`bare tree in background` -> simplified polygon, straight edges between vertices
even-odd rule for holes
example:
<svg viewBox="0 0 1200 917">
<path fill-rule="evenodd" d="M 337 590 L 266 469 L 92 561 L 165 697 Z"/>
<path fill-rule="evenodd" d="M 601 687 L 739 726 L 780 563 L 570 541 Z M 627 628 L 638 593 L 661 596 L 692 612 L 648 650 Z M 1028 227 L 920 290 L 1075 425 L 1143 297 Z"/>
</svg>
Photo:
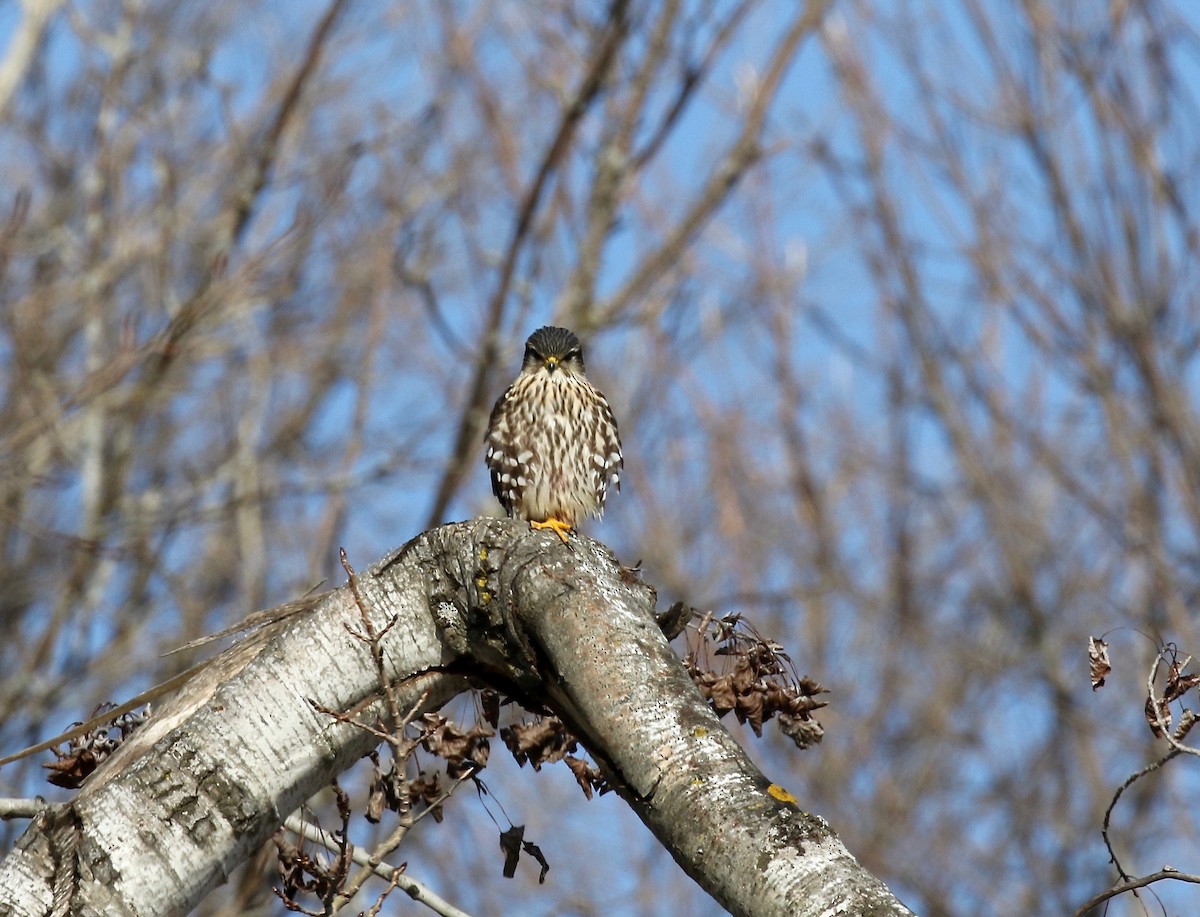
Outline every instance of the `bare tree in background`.
<svg viewBox="0 0 1200 917">
<path fill-rule="evenodd" d="M 1197 19 L 1187 4 L 844 3 L 831 7 L 748 3 L 395 5 L 309 4 L 284 17 L 267 4 L 25 4 L 0 70 L 0 149 L 6 177 L 0 238 L 0 521 L 4 582 L 0 738 L 15 749 L 191 664 L 163 652 L 337 575 L 337 545 L 367 559 L 441 521 L 492 511 L 479 443 L 487 411 L 530 328 L 552 318 L 584 335 L 627 442 L 628 485 L 596 533 L 672 600 L 749 616 L 833 691 L 823 746 L 803 757 L 768 738 L 754 753 L 920 913 L 1068 913 L 1117 879 L 1099 831 L 1116 787 L 1167 750 L 1140 719 L 1145 674 L 1160 641 L 1200 648 L 1194 620 L 1200 511 L 1197 399 Z M 633 828 L 608 800 L 567 803 L 575 779 L 547 772 L 490 788 L 551 854 L 549 884 L 505 883 L 479 848 L 494 843 L 485 802 L 451 799 L 457 817 L 412 833 L 404 856 L 468 911 L 504 896 L 545 912 L 652 912 L 665 899 L 692 913 L 713 907 L 647 838 L 597 841 Z M 1196 779 L 1183 759 L 1129 789 L 1114 836 L 1133 874 L 1200 864 L 1195 834 L 1177 820 Z M 1134 659 L 1094 696 L 1087 684 L 1086 637 L 1116 628 L 1112 647 Z M 255 864 L 205 907 L 236 914 L 269 899 Z M 7 769 L 6 794 L 41 792 L 32 770 Z"/>
</svg>

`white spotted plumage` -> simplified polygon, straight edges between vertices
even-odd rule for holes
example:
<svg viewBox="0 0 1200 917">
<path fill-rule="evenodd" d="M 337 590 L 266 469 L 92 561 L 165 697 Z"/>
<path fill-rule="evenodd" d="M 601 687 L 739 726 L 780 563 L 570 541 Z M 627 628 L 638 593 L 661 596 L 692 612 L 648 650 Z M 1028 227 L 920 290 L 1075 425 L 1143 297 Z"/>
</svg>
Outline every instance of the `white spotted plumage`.
<svg viewBox="0 0 1200 917">
<path fill-rule="evenodd" d="M 529 337 L 522 372 L 497 401 L 491 415 L 486 437 L 486 462 L 491 472 L 493 490 L 508 514 L 536 522 L 557 519 L 571 527 L 588 514 L 602 516 L 610 480 L 619 492 L 623 459 L 617 425 L 605 396 L 586 379 L 579 340 L 566 329 L 542 328 Z"/>
</svg>

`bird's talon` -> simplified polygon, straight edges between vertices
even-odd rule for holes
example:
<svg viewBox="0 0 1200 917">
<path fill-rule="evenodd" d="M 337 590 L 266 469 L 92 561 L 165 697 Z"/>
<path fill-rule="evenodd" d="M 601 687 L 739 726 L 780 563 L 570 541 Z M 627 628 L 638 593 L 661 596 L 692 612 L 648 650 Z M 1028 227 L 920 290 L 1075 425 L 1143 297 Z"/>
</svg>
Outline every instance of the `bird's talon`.
<svg viewBox="0 0 1200 917">
<path fill-rule="evenodd" d="M 561 539 L 564 544 L 568 544 L 568 534 L 572 529 L 571 525 L 556 518 L 552 517 L 544 521 L 530 521 L 531 528 L 535 530 L 550 529 Z"/>
</svg>

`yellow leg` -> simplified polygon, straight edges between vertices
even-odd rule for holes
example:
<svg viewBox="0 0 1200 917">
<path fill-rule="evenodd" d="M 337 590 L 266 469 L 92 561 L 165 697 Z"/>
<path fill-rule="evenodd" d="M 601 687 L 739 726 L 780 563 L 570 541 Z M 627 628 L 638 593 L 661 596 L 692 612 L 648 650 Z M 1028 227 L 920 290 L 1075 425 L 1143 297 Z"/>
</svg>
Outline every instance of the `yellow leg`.
<svg viewBox="0 0 1200 917">
<path fill-rule="evenodd" d="M 566 522 L 555 517 L 551 517 L 543 521 L 530 521 L 531 528 L 535 530 L 539 530 L 548 528 L 553 530 L 558 536 L 564 544 L 568 544 L 568 539 L 567 534 L 572 530 L 572 526 Z"/>
</svg>

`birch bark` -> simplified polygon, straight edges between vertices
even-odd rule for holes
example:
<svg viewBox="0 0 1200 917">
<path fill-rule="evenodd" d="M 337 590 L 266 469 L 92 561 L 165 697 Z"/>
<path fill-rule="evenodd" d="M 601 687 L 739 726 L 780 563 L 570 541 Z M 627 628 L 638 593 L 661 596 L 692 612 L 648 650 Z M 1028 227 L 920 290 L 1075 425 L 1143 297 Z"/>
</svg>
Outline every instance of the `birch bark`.
<svg viewBox="0 0 1200 917">
<path fill-rule="evenodd" d="M 584 743 L 616 788 L 689 874 L 735 915 L 908 914 L 880 881 L 861 868 L 822 819 L 807 813 L 760 773 L 702 700 L 656 623 L 654 592 L 597 542 L 578 537 L 566 548 L 551 534 L 530 532 L 521 522 L 492 519 L 453 524 L 430 530 L 355 578 L 361 605 L 347 585 L 331 592 L 311 610 L 272 625 L 229 650 L 179 691 L 90 778 L 73 802 L 38 816 L 0 868 L 0 914 L 185 914 L 267 839 L 287 815 L 377 743 L 368 733 L 315 711 L 313 705 L 342 711 L 371 704 L 379 694 L 379 675 L 369 647 L 349 632 L 362 629 L 362 608 L 381 631 L 382 664 L 402 709 L 432 710 L 481 679 L 496 683 L 554 710 Z"/>
</svg>

